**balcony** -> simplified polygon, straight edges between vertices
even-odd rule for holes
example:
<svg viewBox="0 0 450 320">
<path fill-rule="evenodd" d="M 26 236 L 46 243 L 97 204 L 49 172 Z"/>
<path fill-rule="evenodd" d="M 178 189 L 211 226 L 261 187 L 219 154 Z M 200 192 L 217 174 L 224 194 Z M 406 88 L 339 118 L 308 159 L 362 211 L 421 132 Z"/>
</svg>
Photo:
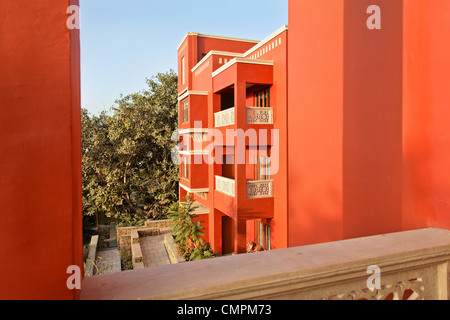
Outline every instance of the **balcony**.
<svg viewBox="0 0 450 320">
<path fill-rule="evenodd" d="M 247 124 L 264 124 L 269 125 L 273 124 L 273 108 L 253 107 L 247 107 Z"/>
<path fill-rule="evenodd" d="M 253 199 L 272 198 L 273 196 L 273 180 L 261 181 L 254 181 L 250 180 L 248 181 L 247 182 L 247 199 Z"/>
<path fill-rule="evenodd" d="M 235 180 L 219 176 L 215 176 L 216 184 L 216 190 L 232 197 L 235 197 Z"/>
<path fill-rule="evenodd" d="M 254 199 L 273 198 L 273 180 L 258 181 L 248 180 L 247 183 L 247 199 Z M 216 190 L 232 197 L 235 197 L 235 180 L 219 176 L 216 176 Z"/>
<path fill-rule="evenodd" d="M 246 112 L 247 124 L 254 125 L 259 125 L 257 124 L 266 125 L 273 125 L 273 108 L 251 107 L 247 107 Z M 215 127 L 217 128 L 222 127 L 231 126 L 235 124 L 235 108 L 231 108 L 224 111 L 218 112 L 214 114 L 215 118 Z"/>
<path fill-rule="evenodd" d="M 209 300 L 215 299 L 230 300 L 362 300 L 448 300 L 449 293 L 450 231 L 438 229 L 422 229 L 301 247 L 218 258 L 106 275 L 99 277 L 88 277 L 83 280 L 80 298 L 86 300 Z M 379 282 L 373 290 L 368 289 L 372 266 L 380 267 Z"/>
<path fill-rule="evenodd" d="M 216 128 L 230 126 L 235 124 L 235 108 L 231 108 L 226 110 L 225 110 L 214 114 L 215 120 L 215 126 Z"/>
</svg>

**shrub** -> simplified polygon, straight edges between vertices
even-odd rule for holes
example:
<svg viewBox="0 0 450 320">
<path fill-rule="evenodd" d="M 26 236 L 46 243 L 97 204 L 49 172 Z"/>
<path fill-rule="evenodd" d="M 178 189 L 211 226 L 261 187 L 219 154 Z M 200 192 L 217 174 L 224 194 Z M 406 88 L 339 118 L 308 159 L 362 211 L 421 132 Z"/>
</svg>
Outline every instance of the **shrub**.
<svg viewBox="0 0 450 320">
<path fill-rule="evenodd" d="M 178 253 L 185 258 L 186 261 L 191 261 L 205 259 L 214 257 L 212 250 L 209 244 L 205 243 L 203 238 L 205 235 L 203 231 L 205 229 L 198 220 L 198 216 L 193 214 L 194 209 L 192 208 L 194 202 L 189 194 L 186 199 L 187 201 L 180 206 L 177 202 L 177 206 L 171 206 L 171 210 L 169 212 L 169 218 L 173 220 L 173 233 L 174 241 L 177 245 Z"/>
</svg>

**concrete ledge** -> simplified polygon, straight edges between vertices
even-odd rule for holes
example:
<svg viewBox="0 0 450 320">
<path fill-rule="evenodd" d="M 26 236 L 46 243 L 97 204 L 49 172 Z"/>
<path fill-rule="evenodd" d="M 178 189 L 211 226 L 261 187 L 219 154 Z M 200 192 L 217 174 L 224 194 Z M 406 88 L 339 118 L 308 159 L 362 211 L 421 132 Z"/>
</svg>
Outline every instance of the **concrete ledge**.
<svg viewBox="0 0 450 320">
<path fill-rule="evenodd" d="M 96 261 L 97 256 L 97 252 L 99 237 L 98 235 L 91 237 L 91 241 L 89 247 L 88 255 L 86 263 L 85 271 L 85 275 L 88 276 L 93 276 L 94 274 L 94 265 Z"/>
<path fill-rule="evenodd" d="M 134 270 L 145 269 L 144 263 L 142 262 L 138 263 L 134 263 L 133 266 Z"/>
<path fill-rule="evenodd" d="M 141 229 L 137 230 L 139 237 L 143 237 L 156 236 L 161 235 L 161 229 L 159 228 L 144 228 L 146 229 Z"/>
<path fill-rule="evenodd" d="M 137 230 L 132 230 L 131 233 L 131 243 L 132 245 L 135 244 L 139 243 L 139 235 Z"/>
<path fill-rule="evenodd" d="M 135 263 L 139 263 L 143 262 L 143 256 L 140 244 L 138 243 L 133 243 L 131 249 L 132 253 L 132 257 L 133 267 Z"/>
<path fill-rule="evenodd" d="M 171 264 L 177 264 L 186 262 L 186 260 L 178 254 L 178 252 L 172 236 L 171 234 L 166 234 L 164 237 L 164 244 L 170 260 Z"/>
<path fill-rule="evenodd" d="M 198 300 L 221 299 L 235 300 L 258 299 L 262 300 L 271 299 L 311 300 L 332 299 L 377 299 L 385 297 L 393 293 L 398 296 L 407 290 L 414 292 L 418 299 L 433 300 L 448 300 L 448 269 L 450 258 L 450 231 L 438 229 L 424 229 L 301 247 L 250 254 L 231 256 L 133 271 L 99 277 L 90 277 L 83 280 L 80 298 L 84 300 L 137 300 L 142 299 L 165 300 Z M 381 268 L 382 289 L 367 293 L 368 268 L 374 265 Z"/>
<path fill-rule="evenodd" d="M 146 221 L 145 226 L 145 228 L 158 228 L 162 229 L 167 228 L 171 228 L 173 224 L 173 220 L 168 219 L 166 220 L 150 220 Z"/>
</svg>

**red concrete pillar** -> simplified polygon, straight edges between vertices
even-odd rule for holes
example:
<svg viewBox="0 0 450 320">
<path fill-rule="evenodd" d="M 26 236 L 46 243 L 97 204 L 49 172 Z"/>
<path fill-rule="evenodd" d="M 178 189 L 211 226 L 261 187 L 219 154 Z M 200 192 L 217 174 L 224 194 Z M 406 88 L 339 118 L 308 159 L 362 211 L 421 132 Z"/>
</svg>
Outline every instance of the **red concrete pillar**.
<svg viewBox="0 0 450 320">
<path fill-rule="evenodd" d="M 246 126 L 246 86 L 245 82 L 237 81 L 235 84 L 235 104 L 236 126 L 238 130 L 235 139 L 235 195 L 237 207 L 234 227 L 235 225 L 235 253 L 237 254 L 246 252 L 246 222 L 240 219 L 241 211 L 244 206 L 247 199 L 247 188 L 246 159 L 246 144 L 245 140 L 246 138 L 243 130 Z"/>
<path fill-rule="evenodd" d="M 344 33 L 344 0 L 290 0 L 289 4 L 288 91 L 288 128 L 287 135 L 288 151 L 287 158 L 288 170 L 287 174 L 288 196 L 288 243 L 289 247 L 343 239 L 343 199 L 344 195 L 343 184 L 343 107 Z"/>
<path fill-rule="evenodd" d="M 78 5 L 78 1 L 64 1 L 43 0 L 37 1 L 15 0 L 0 1 L 0 28 L 2 35 L 0 46 L 0 104 L 2 114 L 0 118 L 0 200 L 2 204 L 0 221 L 0 299 L 76 299 L 78 292 L 68 288 L 66 282 L 69 276 L 66 269 L 74 264 L 83 270 L 82 249 L 80 93 L 79 29 L 68 30 L 67 23 L 69 5 Z"/>
<path fill-rule="evenodd" d="M 222 254 L 222 213 L 218 210 L 214 209 L 213 213 L 211 215 L 210 213 L 209 226 L 209 230 L 210 244 L 212 248 L 214 253 L 218 254 Z"/>
<path fill-rule="evenodd" d="M 247 236 L 247 221 L 245 220 L 240 219 L 236 219 L 234 224 L 235 230 L 235 254 L 239 254 L 246 253 L 247 247 L 247 242 L 246 244 Z"/>
<path fill-rule="evenodd" d="M 246 171 L 246 140 L 245 131 L 243 131 L 246 125 L 246 87 L 245 82 L 235 82 L 235 126 L 237 130 L 235 137 L 235 183 L 236 181 L 235 189 L 237 208 L 242 207 L 246 199 L 247 178 Z"/>
</svg>

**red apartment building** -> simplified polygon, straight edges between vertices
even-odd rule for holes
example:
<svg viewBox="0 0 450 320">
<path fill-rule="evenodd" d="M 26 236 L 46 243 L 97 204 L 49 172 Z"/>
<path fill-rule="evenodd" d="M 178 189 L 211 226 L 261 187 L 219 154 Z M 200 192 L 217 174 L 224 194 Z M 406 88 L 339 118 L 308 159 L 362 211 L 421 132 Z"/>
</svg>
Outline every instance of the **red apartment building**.
<svg viewBox="0 0 450 320">
<path fill-rule="evenodd" d="M 210 242 L 215 252 L 226 254 L 245 252 L 248 243 L 254 241 L 267 250 L 287 246 L 287 198 L 286 181 L 287 69 L 288 27 L 284 26 L 262 41 L 257 41 L 191 33 L 187 33 L 178 48 L 179 74 L 179 121 L 181 141 L 180 198 L 182 202 L 191 193 L 196 203 L 196 211 L 207 230 L 206 241 Z M 279 160 L 278 154 L 285 155 Z"/>
</svg>

